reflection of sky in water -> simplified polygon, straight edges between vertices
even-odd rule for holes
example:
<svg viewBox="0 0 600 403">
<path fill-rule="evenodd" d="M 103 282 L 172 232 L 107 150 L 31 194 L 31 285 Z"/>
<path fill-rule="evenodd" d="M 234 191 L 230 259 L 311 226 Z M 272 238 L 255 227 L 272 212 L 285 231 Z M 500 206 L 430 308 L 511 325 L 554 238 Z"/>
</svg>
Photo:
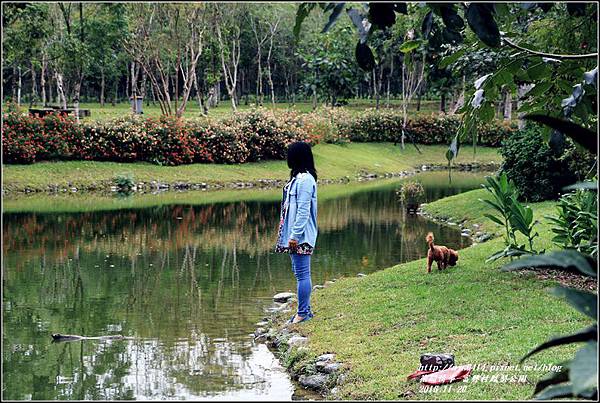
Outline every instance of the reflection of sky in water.
<svg viewBox="0 0 600 403">
<path fill-rule="evenodd" d="M 273 400 L 286 400 L 290 398 L 293 388 L 284 370 L 270 351 L 262 344 L 248 346 L 250 356 L 242 358 L 228 342 L 216 342 L 210 345 L 199 341 L 195 343 L 179 342 L 168 353 L 159 350 L 164 349 L 156 340 L 143 343 L 128 343 L 128 353 L 134 366 L 123 380 L 125 387 L 132 389 L 137 400 L 150 400 L 166 398 L 192 400 L 208 399 L 213 400 L 244 400 L 248 399 Z M 190 379 L 205 391 L 192 390 L 188 385 L 178 382 L 179 373 Z M 207 348 L 218 350 L 217 362 L 208 362 L 204 360 Z M 227 384 L 232 379 L 238 385 L 245 385 L 241 388 L 227 390 Z"/>
<path fill-rule="evenodd" d="M 181 340 L 169 347 L 156 340 L 132 341 L 85 341 L 93 345 L 89 354 L 81 359 L 81 367 L 69 377 L 60 375 L 56 377 L 56 383 L 67 396 L 78 395 L 75 386 L 81 382 L 90 382 L 89 378 L 94 378 L 95 388 L 99 395 L 79 395 L 83 399 L 102 399 L 111 400 L 121 398 L 123 391 L 129 391 L 138 400 L 174 399 L 183 400 L 288 400 L 293 392 L 293 387 L 287 375 L 277 360 L 264 344 L 255 344 L 250 341 L 240 343 L 247 352 L 245 358 L 236 352 L 241 346 L 234 346 L 232 342 L 211 340 L 201 335 L 197 335 L 194 341 Z M 115 383 L 112 369 L 100 374 L 95 373 L 96 357 L 101 356 L 105 349 L 117 343 L 123 343 L 122 357 L 132 364 L 125 376 Z M 81 342 L 55 343 L 51 348 L 64 349 L 79 349 Z M 228 390 L 229 381 L 242 386 Z M 208 350 L 217 354 L 207 359 Z M 188 384 L 179 381 L 183 376 Z"/>
<path fill-rule="evenodd" d="M 254 344 L 249 335 L 264 315 L 274 293 L 296 288 L 288 256 L 273 253 L 279 210 L 279 202 L 235 202 L 196 206 L 180 205 L 89 213 L 31 214 L 4 214 L 3 357 L 4 397 L 11 399 L 93 399 L 290 400 L 294 387 L 266 346 Z M 470 243 L 455 230 L 432 223 L 417 216 L 408 216 L 393 196 L 397 184 L 319 202 L 319 240 L 313 260 L 313 282 L 317 284 L 332 278 L 367 273 L 401 262 L 426 256 L 425 233 L 434 231 L 439 242 L 458 249 Z M 50 332 L 90 335 L 122 334 L 135 340 L 50 343 Z M 428 201 L 477 186 L 476 180 L 461 184 L 459 175 L 453 179 L 453 190 L 443 186 L 428 189 Z"/>
</svg>

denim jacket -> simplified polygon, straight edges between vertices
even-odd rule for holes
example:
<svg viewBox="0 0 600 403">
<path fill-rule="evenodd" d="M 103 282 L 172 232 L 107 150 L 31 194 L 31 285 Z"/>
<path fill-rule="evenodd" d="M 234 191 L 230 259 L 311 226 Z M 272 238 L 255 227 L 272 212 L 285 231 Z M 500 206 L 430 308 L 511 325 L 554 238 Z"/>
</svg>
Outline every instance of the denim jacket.
<svg viewBox="0 0 600 403">
<path fill-rule="evenodd" d="M 299 244 L 308 243 L 310 246 L 315 247 L 318 229 L 317 226 L 317 185 L 315 180 L 311 174 L 307 173 L 299 173 L 292 181 L 289 186 L 286 199 L 283 204 L 287 203 L 286 215 L 283 218 L 281 233 L 277 245 L 283 247 L 287 247 L 289 240 L 292 239 L 297 240 Z"/>
</svg>

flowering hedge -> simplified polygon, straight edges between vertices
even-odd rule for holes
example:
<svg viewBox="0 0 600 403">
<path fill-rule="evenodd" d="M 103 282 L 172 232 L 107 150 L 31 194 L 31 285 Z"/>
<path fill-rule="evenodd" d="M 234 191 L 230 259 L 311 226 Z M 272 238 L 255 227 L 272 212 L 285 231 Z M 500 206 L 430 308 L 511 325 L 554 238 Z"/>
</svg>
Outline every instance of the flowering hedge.
<svg viewBox="0 0 600 403">
<path fill-rule="evenodd" d="M 400 140 L 403 119 L 401 113 L 388 110 L 377 111 L 373 110 L 366 110 L 348 121 L 340 127 L 346 137 L 355 142 L 392 142 Z M 422 115 L 409 119 L 406 126 L 407 141 L 413 138 L 417 144 L 449 144 L 456 134 L 460 124 L 460 116 L 454 115 L 447 115 L 434 114 L 430 115 Z M 516 124 L 502 121 L 493 121 L 495 122 L 480 126 L 477 132 L 477 144 L 486 146 L 499 147 L 502 140 L 517 130 Z"/>
<path fill-rule="evenodd" d="M 260 109 L 237 113 L 230 117 L 219 120 L 203 118 L 179 119 L 173 117 L 145 118 L 134 116 L 123 117 L 103 122 L 87 122 L 79 124 L 71 117 L 53 114 L 42 117 L 26 115 L 13 111 L 4 114 L 2 131 L 3 157 L 5 163 L 31 163 L 42 160 L 65 159 L 130 162 L 143 161 L 165 165 L 176 165 L 192 163 L 240 163 L 270 159 L 285 159 L 287 145 L 291 142 L 301 140 L 314 144 L 321 142 L 329 143 L 394 141 L 400 138 L 402 127 L 402 118 L 400 113 L 388 110 L 369 110 L 356 114 L 351 114 L 343 108 L 323 108 L 310 113 L 301 113 L 290 111 L 273 112 Z M 417 116 L 409 121 L 406 130 L 419 144 L 448 144 L 456 133 L 460 122 L 459 117 L 447 115 Z M 480 127 L 477 134 L 477 140 L 480 145 L 497 146 L 516 130 L 516 126 L 503 122 L 497 122 Z"/>
</svg>

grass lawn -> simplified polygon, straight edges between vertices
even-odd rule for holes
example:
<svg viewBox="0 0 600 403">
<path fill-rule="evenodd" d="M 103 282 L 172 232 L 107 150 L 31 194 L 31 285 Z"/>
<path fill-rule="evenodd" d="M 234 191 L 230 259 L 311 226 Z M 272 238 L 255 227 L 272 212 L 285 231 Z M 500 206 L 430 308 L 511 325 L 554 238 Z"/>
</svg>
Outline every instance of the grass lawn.
<svg viewBox="0 0 600 403">
<path fill-rule="evenodd" d="M 80 103 L 80 109 L 90 109 L 91 116 L 85 120 L 105 120 L 121 116 L 131 114 L 131 106 L 127 103 L 119 103 L 114 106 L 107 102 L 103 108 L 99 103 Z M 298 102 L 292 106 L 288 103 L 277 103 L 274 105 L 268 101 L 263 103 L 265 108 L 280 110 L 286 110 L 290 109 L 300 112 L 307 113 L 312 111 L 312 102 Z M 418 113 L 427 114 L 439 112 L 439 101 L 435 100 L 422 100 L 420 111 L 416 111 L 416 101 L 412 102 L 410 111 L 413 115 Z M 359 112 L 369 108 L 374 108 L 376 105 L 374 100 L 366 99 L 358 99 L 354 100 L 350 100 L 345 109 L 351 112 Z M 215 108 L 210 109 L 209 116 L 214 117 L 225 117 L 232 113 L 231 103 L 227 101 L 223 101 Z M 198 117 L 203 116 L 200 108 L 196 100 L 189 99 L 184 116 L 187 117 Z M 150 116 L 157 117 L 161 115 L 161 111 L 158 103 L 148 105 L 144 103 L 143 110 L 145 116 Z M 252 103 L 246 106 L 242 99 L 242 103 L 238 107 L 239 112 L 256 107 Z M 400 100 L 390 100 L 390 108 L 399 109 L 401 106 Z M 381 107 L 385 109 L 385 100 L 382 100 Z"/>
<path fill-rule="evenodd" d="M 148 182 L 154 180 L 169 183 L 179 182 L 206 183 L 224 183 L 240 181 L 252 181 L 260 179 L 284 179 L 290 174 L 285 161 L 271 161 L 252 163 L 227 165 L 221 164 L 192 164 L 173 167 L 156 165 L 148 163 L 127 163 L 80 161 L 41 162 L 30 165 L 3 165 L 3 189 L 9 191 L 38 190 L 47 190 L 49 185 L 57 185 L 61 188 L 74 186 L 81 190 L 93 187 L 104 188 L 110 186 L 117 175 L 131 173 L 137 182 Z M 407 145 L 405 150 L 390 143 L 352 143 L 345 145 L 321 144 L 314 147 L 315 161 L 320 178 L 337 179 L 348 176 L 352 179 L 363 171 L 380 174 L 412 169 L 423 164 L 445 164 L 446 146 L 419 146 L 423 153 L 419 155 L 412 145 Z M 495 149 L 491 148 L 478 147 L 475 155 L 469 150 L 465 150 L 459 156 L 457 162 L 500 162 L 501 158 Z"/>
<path fill-rule="evenodd" d="M 532 274 L 500 272 L 503 262 L 485 263 L 486 257 L 503 247 L 503 240 L 499 238 L 461 250 L 457 266 L 441 272 L 426 273 L 425 259 L 399 265 L 359 278 L 340 279 L 326 289 L 316 291 L 311 302 L 316 317 L 296 328 L 309 337 L 309 354 L 298 365 L 319 354 L 333 351 L 349 371 L 347 382 L 339 387 L 341 397 L 348 399 L 446 399 L 450 400 L 473 399 L 494 400 L 531 398 L 535 383 L 546 371 L 527 371 L 523 369 L 508 374 L 527 375 L 527 383 L 478 383 L 466 382 L 454 384 L 450 390 L 434 393 L 420 392 L 418 383 L 406 381 L 406 376 L 418 368 L 420 355 L 427 352 L 446 352 L 455 354 L 456 364 L 516 365 L 524 354 L 553 335 L 569 333 L 588 325 L 590 320 L 547 292 L 554 282 L 537 280 Z M 493 222 L 481 217 L 489 208 L 476 200 L 485 195 L 484 190 L 474 190 L 432 203 L 426 207 L 429 212 L 481 224 L 489 231 L 500 233 Z M 537 219 L 543 221 L 536 247 L 552 249 L 551 234 L 544 215 L 554 213 L 554 202 L 532 204 Z M 555 364 L 571 357 L 575 350 L 574 346 L 563 346 L 535 355 L 526 364 Z"/>
</svg>

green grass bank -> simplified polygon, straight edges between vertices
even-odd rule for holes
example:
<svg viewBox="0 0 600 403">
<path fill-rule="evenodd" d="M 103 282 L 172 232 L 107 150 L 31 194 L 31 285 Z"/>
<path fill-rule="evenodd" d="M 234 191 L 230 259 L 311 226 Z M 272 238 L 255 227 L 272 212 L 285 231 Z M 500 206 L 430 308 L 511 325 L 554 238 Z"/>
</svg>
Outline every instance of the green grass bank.
<svg viewBox="0 0 600 403">
<path fill-rule="evenodd" d="M 113 183 L 115 176 L 122 174 L 131 174 L 136 182 L 145 182 L 156 181 L 166 183 L 186 182 L 197 183 L 219 184 L 243 181 L 256 181 L 260 179 L 284 179 L 290 174 L 285 161 L 270 161 L 230 165 L 220 164 L 195 164 L 176 166 L 161 166 L 148 163 L 128 163 L 81 161 L 60 161 L 58 162 L 41 162 L 30 165 L 3 165 L 3 188 L 6 192 L 45 191 L 52 187 L 67 188 L 107 190 Z M 317 168 L 322 179 L 339 179 L 347 176 L 351 179 L 366 172 L 378 175 L 412 169 L 423 164 L 446 164 L 445 154 L 446 146 L 420 146 L 422 154 L 418 153 L 412 145 L 407 145 L 404 150 L 390 143 L 351 143 L 345 145 L 323 144 L 316 145 L 313 150 Z M 456 163 L 499 163 L 501 158 L 495 148 L 478 147 L 476 154 L 467 149 L 460 153 Z"/>
<path fill-rule="evenodd" d="M 418 368 L 420 355 L 427 352 L 446 352 L 454 354 L 457 364 L 517 365 L 523 355 L 552 336 L 572 332 L 589 324 L 589 320 L 564 302 L 548 294 L 547 289 L 555 284 L 553 280 L 541 281 L 532 274 L 500 272 L 503 262 L 485 263 L 487 257 L 504 246 L 502 239 L 498 238 L 461 250 L 457 266 L 441 272 L 426 273 L 425 259 L 399 265 L 359 278 L 343 278 L 326 288 L 316 291 L 311 302 L 316 317 L 311 321 L 294 327 L 308 337 L 308 353 L 292 364 L 297 370 L 320 354 L 333 352 L 347 371 L 347 379 L 339 388 L 338 396 L 344 399 L 496 400 L 531 399 L 536 382 L 547 373 L 542 370 L 527 371 L 522 368 L 513 374 L 526 375 L 526 383 L 465 382 L 453 384 L 449 390 L 430 393 L 420 390 L 419 383 L 406 381 L 406 376 Z M 470 224 L 479 222 L 486 231 L 501 233 L 500 229 L 482 215 L 491 211 L 477 199 L 485 196 L 485 190 L 474 190 L 431 203 L 425 209 L 430 213 Z M 551 233 L 544 215 L 554 213 L 554 202 L 532 204 L 536 216 L 542 223 L 536 246 L 552 250 Z M 530 358 L 527 364 L 556 364 L 572 356 L 575 350 L 574 345 L 547 350 Z"/>
</svg>

